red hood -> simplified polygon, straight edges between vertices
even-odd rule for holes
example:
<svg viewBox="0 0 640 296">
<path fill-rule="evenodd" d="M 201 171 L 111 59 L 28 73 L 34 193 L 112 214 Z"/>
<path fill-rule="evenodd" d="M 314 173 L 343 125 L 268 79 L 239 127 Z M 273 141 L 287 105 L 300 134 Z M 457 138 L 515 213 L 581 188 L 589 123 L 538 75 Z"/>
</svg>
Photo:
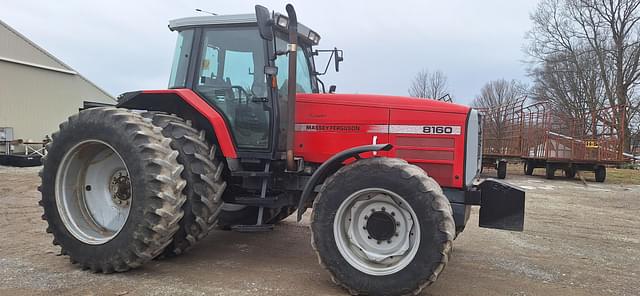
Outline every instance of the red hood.
<svg viewBox="0 0 640 296">
<path fill-rule="evenodd" d="M 453 113 L 460 113 L 465 114 L 469 112 L 470 107 L 462 105 L 428 99 L 397 96 L 379 95 L 357 94 L 305 94 L 301 93 L 297 95 L 297 101 L 302 102 L 313 102 L 317 103 L 341 105 L 380 107 L 384 107 L 394 109 L 417 110 Z"/>
</svg>

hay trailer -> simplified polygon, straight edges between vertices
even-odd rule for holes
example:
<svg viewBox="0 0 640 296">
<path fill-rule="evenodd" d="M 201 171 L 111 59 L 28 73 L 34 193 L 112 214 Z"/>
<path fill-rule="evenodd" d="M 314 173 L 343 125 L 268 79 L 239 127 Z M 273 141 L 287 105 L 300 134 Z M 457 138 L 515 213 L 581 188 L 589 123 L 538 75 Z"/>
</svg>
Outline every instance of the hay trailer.
<svg viewBox="0 0 640 296">
<path fill-rule="evenodd" d="M 625 162 L 623 151 L 624 130 L 623 125 L 625 113 L 622 105 L 593 108 L 584 108 L 571 111 L 565 108 L 543 101 L 526 106 L 522 110 L 521 148 L 525 175 L 532 175 L 535 168 L 544 168 L 546 179 L 553 179 L 557 170 L 563 170 L 566 178 L 574 178 L 578 171 L 594 171 L 596 182 L 604 182 L 606 177 L 606 166 L 617 165 Z"/>
</svg>

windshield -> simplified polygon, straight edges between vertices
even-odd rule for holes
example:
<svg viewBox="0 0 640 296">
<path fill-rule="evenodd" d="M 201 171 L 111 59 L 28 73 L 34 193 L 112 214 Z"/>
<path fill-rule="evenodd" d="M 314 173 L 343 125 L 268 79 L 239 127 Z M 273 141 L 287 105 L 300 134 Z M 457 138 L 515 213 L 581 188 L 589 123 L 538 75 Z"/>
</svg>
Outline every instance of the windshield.
<svg viewBox="0 0 640 296">
<path fill-rule="evenodd" d="M 261 100 L 254 100 L 258 98 L 266 98 L 268 89 L 264 72 L 266 55 L 265 50 L 265 41 L 260 37 L 256 27 L 226 28 L 206 28 L 203 37 L 202 50 L 199 66 L 198 80 L 195 84 L 195 90 L 218 109 L 227 119 L 231 127 L 237 145 L 242 148 L 259 149 L 268 148 L 268 142 L 270 117 L 266 107 Z"/>
<path fill-rule="evenodd" d="M 185 87 L 186 85 L 187 70 L 191 53 L 193 37 L 194 32 L 192 29 L 179 32 L 175 50 L 174 55 L 170 77 L 169 84 L 169 88 L 176 88 Z"/>
<path fill-rule="evenodd" d="M 297 61 L 296 65 L 297 70 L 296 73 L 297 93 L 311 93 L 313 92 L 311 72 L 309 66 L 307 55 L 304 45 L 300 44 L 297 49 Z M 288 55 L 279 55 L 277 58 L 275 63 L 279 70 L 277 76 L 279 90 L 286 92 L 287 88 L 288 68 L 289 60 Z M 277 36 L 276 41 L 276 51 L 287 51 L 287 46 L 288 42 Z"/>
</svg>

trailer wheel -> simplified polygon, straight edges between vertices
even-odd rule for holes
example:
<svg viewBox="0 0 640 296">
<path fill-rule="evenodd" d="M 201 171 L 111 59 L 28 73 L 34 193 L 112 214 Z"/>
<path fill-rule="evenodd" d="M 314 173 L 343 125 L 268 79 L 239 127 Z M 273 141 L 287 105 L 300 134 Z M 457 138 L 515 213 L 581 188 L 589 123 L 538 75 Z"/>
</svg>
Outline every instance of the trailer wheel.
<svg viewBox="0 0 640 296">
<path fill-rule="evenodd" d="M 526 161 L 524 164 L 524 171 L 525 175 L 533 175 L 534 167 L 533 162 L 531 161 Z"/>
<path fill-rule="evenodd" d="M 433 283 L 447 263 L 456 231 L 451 207 L 438 184 L 421 169 L 402 160 L 389 158 L 370 158 L 344 167 L 327 179 L 314 202 L 311 224 L 312 244 L 321 264 L 330 272 L 333 281 L 349 290 L 351 294 L 390 295 L 417 294 L 424 287 Z"/>
<path fill-rule="evenodd" d="M 564 174 L 566 178 L 570 179 L 574 179 L 576 175 L 576 170 L 573 168 L 566 168 L 568 169 L 564 169 Z"/>
<path fill-rule="evenodd" d="M 546 164 L 545 173 L 546 179 L 554 179 L 555 175 L 556 168 L 552 165 L 550 164 Z"/>
<path fill-rule="evenodd" d="M 506 178 L 507 170 L 507 162 L 505 161 L 500 161 L 498 162 L 497 171 L 497 175 L 498 179 L 504 179 Z"/>
<path fill-rule="evenodd" d="M 48 154 L 43 161 L 44 165 L 41 174 L 42 184 L 39 188 L 43 196 L 39 204 L 44 208 L 43 218 L 48 224 L 46 231 L 53 234 L 53 244 L 61 246 L 61 254 L 69 256 L 72 263 L 78 264 L 84 269 L 106 273 L 125 271 L 137 267 L 159 255 L 170 242 L 179 228 L 179 222 L 183 215 L 182 206 L 185 200 L 182 190 L 187 185 L 180 175 L 184 167 L 177 162 L 178 152 L 169 147 L 171 140 L 163 136 L 160 129 L 139 114 L 128 110 L 108 107 L 83 110 L 60 125 L 60 130 L 52 135 L 53 140 L 48 146 Z"/>
<path fill-rule="evenodd" d="M 180 222 L 180 228 L 174 236 L 173 241 L 162 254 L 166 256 L 173 256 L 181 254 L 193 247 L 196 243 L 205 237 L 215 224 L 221 209 L 222 201 L 221 197 L 226 187 L 226 183 L 222 178 L 222 172 L 224 168 L 224 163 L 215 157 L 215 145 L 210 145 L 206 142 L 204 131 L 198 131 L 180 117 L 159 112 L 144 112 L 143 117 L 151 119 L 154 125 L 162 128 L 162 134 L 171 140 L 171 147 L 179 153 L 177 161 L 185 167 L 181 175 L 188 183 L 183 191 L 187 199 L 182 207 L 184 215 Z"/>
<path fill-rule="evenodd" d="M 601 165 L 600 165 L 596 167 L 595 172 L 595 178 L 596 182 L 604 182 L 606 178 L 606 167 Z"/>
</svg>

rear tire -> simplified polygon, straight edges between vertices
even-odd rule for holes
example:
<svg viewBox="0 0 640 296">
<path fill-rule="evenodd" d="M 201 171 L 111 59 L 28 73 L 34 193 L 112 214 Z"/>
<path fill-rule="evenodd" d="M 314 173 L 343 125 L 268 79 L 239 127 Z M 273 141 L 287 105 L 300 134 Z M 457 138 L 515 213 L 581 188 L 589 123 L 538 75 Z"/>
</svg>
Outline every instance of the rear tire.
<svg viewBox="0 0 640 296">
<path fill-rule="evenodd" d="M 604 182 L 606 178 L 606 167 L 602 166 L 597 166 L 595 170 L 595 178 L 596 182 Z"/>
<path fill-rule="evenodd" d="M 226 183 L 222 178 L 222 173 L 224 169 L 224 163 L 215 158 L 216 146 L 207 144 L 203 131 L 199 131 L 195 129 L 181 118 L 176 116 L 158 112 L 145 112 L 142 116 L 152 119 L 152 123 L 162 129 L 162 134 L 171 140 L 171 147 L 179 153 L 177 161 L 185 167 L 181 175 L 188 183 L 183 191 L 187 199 L 182 207 L 184 215 L 180 222 L 180 228 L 174 236 L 173 241 L 162 254 L 166 256 L 175 256 L 183 253 L 191 248 L 208 234 L 215 224 L 221 209 L 222 201 L 221 197 L 226 187 Z"/>
<path fill-rule="evenodd" d="M 53 244 L 61 246 L 61 254 L 69 256 L 72 263 L 80 265 L 84 269 L 106 273 L 125 271 L 137 267 L 159 255 L 172 240 L 179 227 L 179 222 L 183 215 L 182 206 L 185 200 L 182 190 L 187 185 L 180 175 L 184 167 L 177 162 L 178 152 L 170 148 L 170 140 L 162 136 L 160 128 L 154 127 L 149 120 L 129 110 L 110 107 L 102 107 L 84 110 L 72 116 L 60 125 L 60 130 L 52 135 L 53 141 L 47 145 L 48 154 L 43 160 L 44 165 L 41 173 L 42 185 L 38 188 L 43 196 L 39 204 L 45 209 L 42 217 L 48 224 L 46 231 L 53 234 Z"/>
<path fill-rule="evenodd" d="M 456 231 L 451 207 L 438 184 L 421 169 L 400 159 L 384 158 L 369 158 L 346 166 L 327 179 L 314 202 L 311 222 L 312 244 L 321 264 L 330 272 L 333 281 L 347 289 L 352 294 L 385 295 L 396 295 L 417 294 L 423 288 L 433 283 L 447 263 Z M 357 252 L 361 247 L 371 253 Z M 388 251 L 380 250 L 375 246 L 384 246 Z"/>
</svg>

